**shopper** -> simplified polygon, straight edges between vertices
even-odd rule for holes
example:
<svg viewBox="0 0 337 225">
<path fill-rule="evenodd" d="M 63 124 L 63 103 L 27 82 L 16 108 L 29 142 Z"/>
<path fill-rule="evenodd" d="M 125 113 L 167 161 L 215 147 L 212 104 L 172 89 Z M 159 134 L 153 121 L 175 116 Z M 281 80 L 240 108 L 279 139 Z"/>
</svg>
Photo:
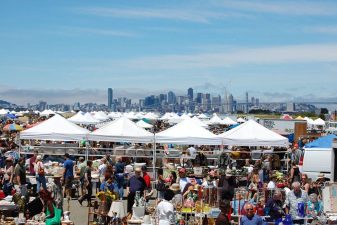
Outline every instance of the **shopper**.
<svg viewBox="0 0 337 225">
<path fill-rule="evenodd" d="M 127 185 L 126 196 L 127 194 L 127 212 L 130 213 L 132 212 L 132 208 L 134 203 L 136 192 L 139 191 L 141 196 L 145 196 L 146 194 L 146 184 L 142 176 L 141 175 L 141 170 L 140 168 L 136 168 L 135 171 L 135 175 L 130 178 Z"/>
<path fill-rule="evenodd" d="M 88 206 L 91 206 L 91 202 L 92 188 L 92 179 L 91 175 L 92 169 L 92 161 L 88 160 L 87 162 L 87 166 L 85 170 L 84 178 L 83 183 L 85 185 L 83 185 L 86 190 L 86 193 L 79 198 L 78 201 L 80 204 L 81 205 L 84 200 L 87 200 L 88 204 Z"/>
<path fill-rule="evenodd" d="M 158 204 L 156 209 L 156 213 L 159 219 L 159 225 L 174 225 L 176 224 L 174 207 L 172 203 L 170 202 L 174 196 L 174 192 L 172 190 L 168 189 L 164 192 L 164 199 Z"/>
<path fill-rule="evenodd" d="M 254 213 L 254 208 L 253 204 L 249 203 L 246 203 L 244 208 L 247 214 L 241 218 L 241 222 L 240 225 L 262 225 L 263 223 L 263 221 L 261 217 L 255 214 Z"/>
<path fill-rule="evenodd" d="M 47 189 L 46 185 L 46 181 L 45 174 L 44 165 L 42 161 L 42 156 L 40 155 L 39 154 L 36 158 L 35 166 L 35 170 L 37 185 L 37 192 L 39 192 L 42 185 L 43 189 Z"/>
</svg>

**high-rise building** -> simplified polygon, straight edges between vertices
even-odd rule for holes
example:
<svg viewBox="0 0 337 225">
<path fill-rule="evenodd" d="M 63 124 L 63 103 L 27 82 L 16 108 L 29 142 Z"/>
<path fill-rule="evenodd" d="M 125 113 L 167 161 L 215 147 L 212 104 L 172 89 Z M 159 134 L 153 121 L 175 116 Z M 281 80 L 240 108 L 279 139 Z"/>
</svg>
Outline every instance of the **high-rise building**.
<svg viewBox="0 0 337 225">
<path fill-rule="evenodd" d="M 246 92 L 245 95 L 246 96 L 245 103 L 245 113 L 248 113 L 249 111 L 249 107 L 248 96 L 248 92 Z"/>
<path fill-rule="evenodd" d="M 189 87 L 187 95 L 189 100 L 192 101 L 193 101 L 193 90 L 194 89 L 190 88 Z"/>
<path fill-rule="evenodd" d="M 112 108 L 113 100 L 113 92 L 112 88 L 108 88 L 108 108 L 111 109 Z"/>
<path fill-rule="evenodd" d="M 234 111 L 234 99 L 232 94 L 231 93 L 228 97 L 228 111 L 229 113 L 233 113 Z"/>
<path fill-rule="evenodd" d="M 288 102 L 286 105 L 286 111 L 290 112 L 294 112 L 295 110 L 295 104 L 292 102 Z"/>
<path fill-rule="evenodd" d="M 168 104 L 175 104 L 176 102 L 176 98 L 175 94 L 171 91 L 169 91 L 168 94 Z"/>
<path fill-rule="evenodd" d="M 203 94 L 201 93 L 197 93 L 197 95 L 196 100 L 197 104 L 201 104 L 202 102 Z"/>
</svg>

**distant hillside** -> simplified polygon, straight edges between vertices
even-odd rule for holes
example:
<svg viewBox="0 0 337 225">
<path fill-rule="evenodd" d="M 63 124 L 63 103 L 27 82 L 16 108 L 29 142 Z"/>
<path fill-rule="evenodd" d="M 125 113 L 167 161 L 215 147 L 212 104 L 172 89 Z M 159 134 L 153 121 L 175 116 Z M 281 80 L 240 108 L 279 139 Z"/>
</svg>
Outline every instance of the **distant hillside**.
<svg viewBox="0 0 337 225">
<path fill-rule="evenodd" d="M 0 100 L 0 107 L 10 107 L 12 104 L 9 102 L 2 100 Z"/>
</svg>

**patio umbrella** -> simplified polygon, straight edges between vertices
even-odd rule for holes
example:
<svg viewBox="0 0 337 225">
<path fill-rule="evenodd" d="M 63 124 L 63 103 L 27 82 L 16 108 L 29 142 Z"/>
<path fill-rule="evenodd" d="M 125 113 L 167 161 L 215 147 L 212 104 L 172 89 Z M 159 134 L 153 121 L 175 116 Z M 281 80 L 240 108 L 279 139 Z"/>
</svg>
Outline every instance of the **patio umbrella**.
<svg viewBox="0 0 337 225">
<path fill-rule="evenodd" d="M 8 125 L 4 126 L 3 130 L 6 131 L 20 131 L 24 129 L 19 125 L 17 124 L 6 124 Z"/>
</svg>

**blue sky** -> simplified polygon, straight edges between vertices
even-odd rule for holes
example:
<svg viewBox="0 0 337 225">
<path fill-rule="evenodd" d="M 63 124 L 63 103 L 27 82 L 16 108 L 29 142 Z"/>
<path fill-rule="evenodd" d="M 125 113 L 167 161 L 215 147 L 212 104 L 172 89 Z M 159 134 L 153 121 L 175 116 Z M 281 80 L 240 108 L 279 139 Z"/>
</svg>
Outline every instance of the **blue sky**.
<svg viewBox="0 0 337 225">
<path fill-rule="evenodd" d="M 337 99 L 337 1 L 234 1 L 220 0 L 200 1 L 196 0 L 186 1 L 126 1 L 47 1 L 28 0 L 24 1 L 7 0 L 1 2 L 0 11 L 0 99 L 9 100 L 20 103 L 44 100 L 52 102 L 61 101 L 68 102 L 85 101 L 84 95 L 88 93 L 87 100 L 106 103 L 106 90 L 109 86 L 115 89 L 115 95 L 129 95 L 134 98 L 169 90 L 184 94 L 188 87 L 223 95 L 225 89 L 239 99 L 243 99 L 246 91 L 260 99 L 280 101 L 302 99 Z"/>
</svg>

